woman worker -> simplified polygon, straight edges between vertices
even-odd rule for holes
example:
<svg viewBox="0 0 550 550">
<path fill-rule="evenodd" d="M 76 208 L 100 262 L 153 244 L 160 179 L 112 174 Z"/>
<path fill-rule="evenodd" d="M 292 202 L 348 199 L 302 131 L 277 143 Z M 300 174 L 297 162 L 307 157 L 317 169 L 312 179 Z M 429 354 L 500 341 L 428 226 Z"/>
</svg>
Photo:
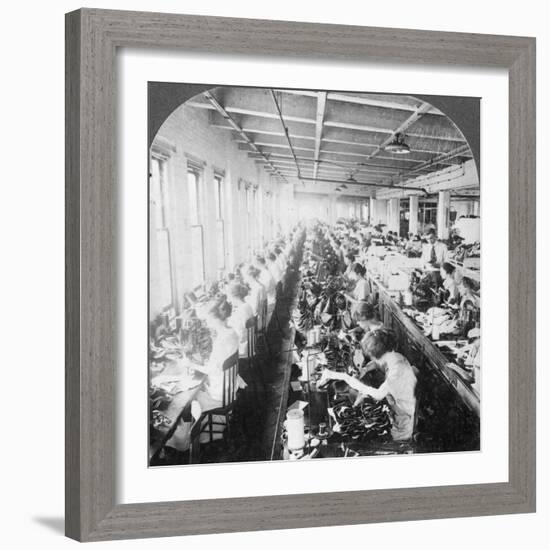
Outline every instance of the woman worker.
<svg viewBox="0 0 550 550">
<path fill-rule="evenodd" d="M 257 256 L 256 258 L 255 267 L 260 270 L 259 278 L 259 282 L 265 287 L 267 296 L 267 314 L 266 325 L 268 325 L 276 304 L 276 288 L 277 284 L 271 272 L 267 266 L 266 259 L 262 256 Z"/>
<path fill-rule="evenodd" d="M 415 390 L 417 381 L 416 370 L 402 354 L 395 352 L 396 344 L 395 336 L 391 330 L 379 329 L 367 334 L 362 344 L 363 352 L 374 360 L 385 372 L 385 379 L 379 388 L 372 387 L 345 373 L 336 372 L 325 369 L 317 385 L 321 386 L 331 380 L 342 380 L 359 393 L 355 403 L 356 407 L 367 395 L 379 401 L 386 398 L 391 408 L 392 425 L 391 434 L 394 440 L 402 442 L 412 439 L 416 406 Z"/>
<path fill-rule="evenodd" d="M 226 324 L 231 312 L 231 307 L 223 296 L 216 299 L 197 311 L 197 315 L 204 320 L 207 326 L 214 335 L 212 350 L 206 365 L 190 364 L 192 368 L 207 375 L 205 386 L 198 393 L 195 399 L 200 405 L 202 412 L 221 407 L 223 402 L 223 365 L 226 360 L 239 350 L 239 339 L 237 333 Z M 185 451 L 189 448 L 192 423 L 182 420 L 169 440 L 166 445 L 181 451 Z M 225 417 L 214 415 L 214 421 L 219 424 L 212 426 L 215 432 L 214 439 L 220 439 L 223 434 Z M 208 434 L 204 434 L 204 442 L 209 440 Z M 239 378 L 239 386 L 245 386 Z"/>
<path fill-rule="evenodd" d="M 356 282 L 352 292 L 348 294 L 344 293 L 344 295 L 351 305 L 350 310 L 353 318 L 357 309 L 361 303 L 367 303 L 370 292 L 369 284 L 365 277 L 366 271 L 365 267 L 358 263 L 354 263 L 350 272 L 350 279 Z"/>
<path fill-rule="evenodd" d="M 468 277 L 463 277 L 460 283 L 459 288 L 460 300 L 460 304 L 461 310 L 468 306 L 472 308 L 479 308 L 479 298 L 475 294 L 474 283 L 472 279 Z"/>
<path fill-rule="evenodd" d="M 248 347 L 248 334 L 246 326 L 247 321 L 254 316 L 251 305 L 244 301 L 249 292 L 246 287 L 238 282 L 232 282 L 227 288 L 228 299 L 232 307 L 231 314 L 227 321 L 228 326 L 232 328 L 236 333 L 239 339 L 239 357 L 247 357 Z"/>
<path fill-rule="evenodd" d="M 267 267 L 276 283 L 276 286 L 281 281 L 282 277 L 282 273 L 279 268 L 277 262 L 277 256 L 273 253 L 268 253 L 266 256 Z"/>
<path fill-rule="evenodd" d="M 361 343 L 362 350 L 356 349 L 353 358 L 353 362 L 359 370 L 361 378 L 368 373 L 375 370 L 379 370 L 378 364 L 372 361 L 364 365 L 366 359 L 368 359 L 363 349 L 366 341 L 366 336 L 373 331 L 385 328 L 379 317 L 375 307 L 371 303 L 363 302 L 357 305 L 353 319 L 357 326 L 349 331 L 355 334 L 356 340 Z M 379 376 L 375 376 L 373 380 L 379 381 Z M 381 381 L 375 385 L 380 386 Z M 374 376 L 379 373 L 373 373 Z"/>
<path fill-rule="evenodd" d="M 351 274 L 356 258 L 356 256 L 353 252 L 349 252 L 345 255 L 344 260 L 345 269 L 343 275 L 343 276 L 348 279 L 352 279 Z"/>
<path fill-rule="evenodd" d="M 377 314 L 375 307 L 371 304 L 367 302 L 361 302 L 357 307 L 353 318 L 357 324 L 362 330 L 365 335 L 375 330 L 382 329 L 384 325 Z"/>
<path fill-rule="evenodd" d="M 458 302 L 459 298 L 459 289 L 455 277 L 455 266 L 448 262 L 444 262 L 441 266 L 440 270 L 440 274 L 442 279 L 442 287 L 444 291 L 444 300 L 449 303 L 454 304 Z"/>
<path fill-rule="evenodd" d="M 243 279 L 250 289 L 249 293 L 245 299 L 252 309 L 253 315 L 258 315 L 258 321 L 260 327 L 264 321 L 261 317 L 262 313 L 262 304 L 267 301 L 267 293 L 265 287 L 260 283 L 259 279 L 260 271 L 255 267 L 251 265 L 242 270 Z"/>
</svg>

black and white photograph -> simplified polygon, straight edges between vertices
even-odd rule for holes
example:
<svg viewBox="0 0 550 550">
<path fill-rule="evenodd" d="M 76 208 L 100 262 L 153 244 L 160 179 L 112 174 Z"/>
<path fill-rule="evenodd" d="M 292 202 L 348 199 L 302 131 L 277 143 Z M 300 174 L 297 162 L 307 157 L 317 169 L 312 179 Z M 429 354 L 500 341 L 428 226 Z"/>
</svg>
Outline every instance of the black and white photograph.
<svg viewBox="0 0 550 550">
<path fill-rule="evenodd" d="M 480 269 L 479 98 L 447 97 L 441 102 L 468 127 L 469 137 L 437 103 L 415 95 L 198 85 L 202 90 L 167 115 L 154 135 L 149 153 L 149 466 L 231 462 L 349 458 L 403 454 L 465 452 L 480 450 Z M 149 83 L 149 113 L 155 112 L 155 99 L 177 91 L 178 84 Z"/>
</svg>

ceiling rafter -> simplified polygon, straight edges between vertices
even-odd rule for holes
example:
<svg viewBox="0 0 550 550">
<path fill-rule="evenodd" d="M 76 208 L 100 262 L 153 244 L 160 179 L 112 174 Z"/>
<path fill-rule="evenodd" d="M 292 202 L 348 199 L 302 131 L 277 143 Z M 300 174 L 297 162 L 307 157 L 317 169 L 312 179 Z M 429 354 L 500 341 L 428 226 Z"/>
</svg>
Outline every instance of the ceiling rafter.
<svg viewBox="0 0 550 550">
<path fill-rule="evenodd" d="M 448 161 L 458 156 L 462 156 L 465 152 L 470 150 L 468 145 L 466 144 L 459 147 L 454 150 L 447 153 L 442 154 L 429 161 L 427 161 L 421 165 L 412 169 L 407 172 L 407 176 L 409 174 L 415 173 L 424 169 L 430 167 L 437 164 L 441 164 L 442 161 Z"/>
<path fill-rule="evenodd" d="M 323 137 L 322 141 L 329 143 L 336 143 L 344 145 L 350 145 L 358 147 L 377 148 L 378 144 L 367 142 L 361 142 L 335 139 L 327 137 Z M 259 127 L 252 127 L 244 126 L 243 130 L 248 133 L 252 133 L 276 137 L 284 137 L 284 133 L 280 132 L 268 131 Z M 411 152 L 415 153 L 430 154 L 440 154 L 441 150 L 411 148 Z M 289 133 L 290 139 L 297 139 L 313 141 L 315 140 L 315 136 L 302 135 Z M 234 129 L 228 125 L 222 125 L 215 122 L 211 126 L 228 130 Z M 439 138 L 433 137 L 428 139 L 450 141 L 456 141 L 445 138 Z M 263 146 L 277 146 L 277 144 L 272 144 L 265 142 Z M 403 160 L 411 161 L 411 159 L 405 159 Z M 421 136 L 425 138 L 427 136 Z M 278 144 L 280 146 L 283 144 Z"/>
<path fill-rule="evenodd" d="M 382 100 L 369 97 L 367 93 L 363 95 L 353 95 L 342 92 L 326 92 L 328 100 L 347 103 L 351 103 L 368 106 L 395 110 L 416 111 L 416 106 L 389 100 Z M 320 92 L 308 90 L 301 90 L 281 89 L 277 90 L 287 94 L 311 97 L 316 97 Z M 441 111 L 432 107 L 428 113 L 439 116 L 446 116 Z"/>
<path fill-rule="evenodd" d="M 346 122 L 332 121 L 325 121 L 326 127 L 332 127 L 370 132 L 392 134 L 393 132 L 392 128 L 386 127 L 355 124 Z M 280 117 L 275 113 L 263 110 L 255 110 L 228 105 L 223 107 L 227 113 L 272 119 L 276 119 Z M 316 125 L 316 119 L 312 118 L 286 114 L 285 119 L 290 122 L 297 122 L 312 125 Z M 189 105 L 195 107 L 207 109 L 213 108 L 205 103 L 190 101 Z M 451 140 L 457 140 L 460 138 L 447 138 Z M 425 137 L 419 135 L 416 137 Z"/>
<path fill-rule="evenodd" d="M 388 187 L 406 181 L 414 185 L 412 179 L 439 171 L 447 166 L 456 166 L 472 158 L 472 153 L 464 137 L 446 119 L 445 115 L 429 104 L 414 98 L 392 95 L 311 90 L 312 91 L 267 89 L 229 89 L 217 98 L 209 91 L 185 104 L 207 112 L 212 127 L 229 130 L 239 149 L 244 151 L 258 164 L 263 164 L 266 171 L 282 181 L 292 181 L 301 176 L 316 179 L 333 178 L 344 181 L 355 174 L 358 179 L 374 180 Z M 410 138 L 411 155 L 400 157 L 383 151 L 399 132 Z M 426 115 L 419 124 L 414 124 Z"/>
<path fill-rule="evenodd" d="M 274 103 L 281 123 L 283 128 L 284 133 L 286 137 L 292 156 L 294 159 L 297 171 L 298 179 L 300 176 L 300 169 L 296 155 L 290 139 L 289 132 L 288 128 L 285 123 L 282 112 L 282 109 L 277 100 L 274 90 L 272 88 L 271 93 Z"/>
<path fill-rule="evenodd" d="M 375 150 L 366 157 L 364 162 L 370 160 L 386 147 L 397 135 L 406 131 L 409 127 L 420 119 L 431 107 L 428 103 L 422 103 L 413 113 L 392 132 L 390 136 L 383 141 Z"/>
<path fill-rule="evenodd" d="M 237 124 L 225 109 L 218 101 L 211 92 L 207 91 L 203 93 L 204 96 L 228 122 L 233 129 L 239 133 L 246 142 L 250 145 L 252 149 L 264 158 L 266 165 L 270 166 L 274 172 L 280 176 L 287 183 L 285 176 L 281 174 L 269 159 L 269 157 L 263 153 L 249 137 L 245 131 Z"/>
<path fill-rule="evenodd" d="M 319 159 L 320 155 L 325 113 L 327 97 L 327 92 L 318 92 L 317 97 L 316 127 L 315 134 L 315 142 L 314 157 L 313 161 L 314 165 L 313 177 L 316 178 L 317 176 L 319 165 Z"/>
</svg>

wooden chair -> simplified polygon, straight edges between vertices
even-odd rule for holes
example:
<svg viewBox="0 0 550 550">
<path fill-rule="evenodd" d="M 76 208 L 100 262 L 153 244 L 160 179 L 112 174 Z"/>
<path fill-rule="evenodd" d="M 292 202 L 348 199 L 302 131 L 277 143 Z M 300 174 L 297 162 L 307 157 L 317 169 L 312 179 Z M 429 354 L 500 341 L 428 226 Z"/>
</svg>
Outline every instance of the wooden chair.
<svg viewBox="0 0 550 550">
<path fill-rule="evenodd" d="M 264 299 L 260 305 L 259 313 L 257 317 L 256 328 L 256 333 L 254 341 L 254 349 L 256 355 L 257 351 L 257 347 L 262 346 L 262 350 L 269 352 L 269 347 L 267 339 L 267 327 L 268 323 L 267 312 L 268 309 L 267 304 L 267 299 Z"/>
<path fill-rule="evenodd" d="M 256 354 L 256 341 L 258 329 L 261 317 L 257 316 L 253 316 L 247 320 L 245 326 L 247 333 L 247 357 L 246 357 L 249 369 L 252 367 L 254 358 Z M 263 317 L 265 320 L 265 311 Z"/>
<path fill-rule="evenodd" d="M 223 372 L 222 395 L 222 403 L 220 407 L 204 411 L 198 421 L 192 426 L 191 435 L 190 461 L 197 455 L 200 442 L 200 436 L 204 433 L 208 433 L 209 437 L 209 442 L 214 442 L 214 433 L 221 433 L 214 430 L 215 426 L 226 426 L 222 434 L 225 440 L 230 430 L 230 422 L 236 399 L 238 389 L 237 382 L 239 358 L 237 351 L 233 355 L 226 359 L 222 367 Z M 214 416 L 223 416 L 226 422 L 219 422 L 214 419 Z"/>
</svg>

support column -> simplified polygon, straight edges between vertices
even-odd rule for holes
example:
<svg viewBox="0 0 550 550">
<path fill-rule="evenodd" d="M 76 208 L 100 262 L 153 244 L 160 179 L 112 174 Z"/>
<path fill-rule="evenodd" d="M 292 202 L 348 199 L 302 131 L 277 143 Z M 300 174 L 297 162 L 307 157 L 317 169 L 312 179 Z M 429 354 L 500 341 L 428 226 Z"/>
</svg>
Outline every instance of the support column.
<svg viewBox="0 0 550 550">
<path fill-rule="evenodd" d="M 371 224 L 376 225 L 380 223 L 387 224 L 387 200 L 383 199 L 379 199 L 371 198 Z"/>
<path fill-rule="evenodd" d="M 418 234 L 418 216 L 419 196 L 409 196 L 409 233 Z"/>
<path fill-rule="evenodd" d="M 450 191 L 440 191 L 438 197 L 437 220 L 437 234 L 439 239 L 447 239 L 449 236 L 449 220 L 450 198 Z"/>
<path fill-rule="evenodd" d="M 389 200 L 388 211 L 389 211 L 388 222 L 388 230 L 390 230 L 399 233 L 400 217 L 400 198 L 393 198 Z"/>
</svg>

